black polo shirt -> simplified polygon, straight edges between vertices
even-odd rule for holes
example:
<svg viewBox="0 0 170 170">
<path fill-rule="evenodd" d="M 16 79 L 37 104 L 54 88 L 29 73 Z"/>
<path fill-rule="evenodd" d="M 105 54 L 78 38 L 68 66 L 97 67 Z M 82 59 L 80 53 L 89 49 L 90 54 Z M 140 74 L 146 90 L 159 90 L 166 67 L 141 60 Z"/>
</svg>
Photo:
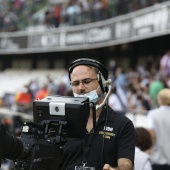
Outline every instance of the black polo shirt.
<svg viewBox="0 0 170 170">
<path fill-rule="evenodd" d="M 108 109 L 108 115 L 106 119 L 107 109 L 104 107 L 102 111 L 98 122 L 96 128 L 92 137 L 92 141 L 88 152 L 87 161 L 86 167 L 89 167 L 89 170 L 102 170 L 105 163 L 109 163 L 112 167 L 117 167 L 117 160 L 120 158 L 127 158 L 134 162 L 135 140 L 135 133 L 133 123 L 125 116 L 119 113 L 114 112 L 109 106 Z M 85 145 L 85 139 L 80 139 L 70 138 L 66 144 L 64 148 L 63 160 L 61 166 L 61 170 L 80 170 L 82 165 L 83 158 Z M 90 136 L 87 134 L 87 138 Z M 107 123 L 106 121 L 107 118 Z"/>
</svg>

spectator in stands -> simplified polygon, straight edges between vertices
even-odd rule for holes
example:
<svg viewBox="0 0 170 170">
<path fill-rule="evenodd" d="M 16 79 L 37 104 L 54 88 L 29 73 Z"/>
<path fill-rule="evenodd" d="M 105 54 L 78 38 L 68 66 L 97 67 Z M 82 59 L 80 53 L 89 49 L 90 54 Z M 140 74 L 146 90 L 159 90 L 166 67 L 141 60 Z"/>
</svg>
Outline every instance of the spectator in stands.
<svg viewBox="0 0 170 170">
<path fill-rule="evenodd" d="M 68 22 L 67 9 L 67 4 L 65 3 L 64 2 L 61 6 L 60 20 L 60 24 L 65 25 L 69 25 L 67 24 Z"/>
<path fill-rule="evenodd" d="M 117 95 L 116 87 L 113 87 L 109 96 L 108 101 L 109 106 L 114 110 L 119 112 L 123 114 L 127 113 L 126 112 L 126 108 L 127 109 L 124 104 L 121 100 L 120 96 L 119 95 L 118 93 Z"/>
<path fill-rule="evenodd" d="M 90 18 L 90 4 L 88 0 L 79 0 L 81 4 L 80 3 L 82 10 L 82 14 L 81 12 L 82 18 L 81 24 L 85 23 L 89 23 L 91 21 Z"/>
<path fill-rule="evenodd" d="M 7 32 L 11 32 L 16 31 L 18 30 L 17 26 L 18 18 L 16 14 L 14 12 L 10 11 L 6 11 L 3 19 L 3 30 Z"/>
<path fill-rule="evenodd" d="M 44 84 L 41 89 L 37 92 L 34 99 L 37 100 L 39 100 L 40 98 L 40 100 L 48 96 L 49 94 L 48 89 L 48 85 L 46 84 Z"/>
<path fill-rule="evenodd" d="M 32 96 L 32 100 L 34 100 L 36 94 L 39 90 L 40 89 L 39 84 L 37 79 L 33 79 L 35 80 L 31 80 L 29 83 L 29 88 Z"/>
<path fill-rule="evenodd" d="M 135 109 L 136 102 L 137 98 L 137 94 L 138 95 L 136 90 L 134 86 L 132 85 L 134 84 L 129 84 L 127 90 L 127 96 L 126 94 L 128 104 L 128 108 L 131 110 Z"/>
<path fill-rule="evenodd" d="M 8 92 L 6 92 L 3 96 L 3 106 L 6 107 L 11 108 L 11 105 L 12 107 L 15 102 L 15 94 Z"/>
<path fill-rule="evenodd" d="M 55 27 L 59 27 L 60 22 L 61 12 L 62 8 L 61 10 L 61 4 L 57 4 L 54 8 L 54 17 L 55 23 L 54 22 L 55 26 Z"/>
<path fill-rule="evenodd" d="M 134 166 L 134 170 L 152 170 L 152 167 L 149 154 L 150 154 L 152 146 L 152 141 L 151 136 L 149 132 L 146 128 L 142 127 L 136 127 L 135 130 L 135 141 L 136 145 L 135 150 L 135 157 Z"/>
<path fill-rule="evenodd" d="M 48 27 L 55 27 L 56 25 L 56 18 L 55 20 L 54 15 L 52 11 L 48 10 L 45 12 L 44 26 L 45 25 Z"/>
<path fill-rule="evenodd" d="M 14 0 L 12 4 L 12 6 L 15 12 L 18 16 L 20 15 L 22 11 L 22 7 L 24 0 Z"/>
<path fill-rule="evenodd" d="M 100 0 L 93 0 L 92 13 L 92 21 L 95 22 L 100 21 L 102 18 L 102 4 Z"/>
<path fill-rule="evenodd" d="M 115 76 L 117 67 L 116 61 L 112 59 L 111 61 L 110 59 L 109 66 L 109 70 L 111 77 L 112 75 L 112 80 L 114 80 L 116 75 Z"/>
<path fill-rule="evenodd" d="M 161 79 L 159 75 L 155 75 L 155 77 L 152 77 L 151 80 L 149 87 L 149 93 L 153 102 L 153 107 L 157 107 L 157 96 L 160 90 L 161 90 L 165 87 L 164 83 Z"/>
<path fill-rule="evenodd" d="M 160 90 L 157 96 L 157 99 L 159 107 L 153 110 L 149 111 L 147 116 L 148 128 L 149 129 L 152 136 L 153 143 L 154 145 L 153 149 L 151 153 L 151 159 L 153 166 L 153 170 L 169 170 L 170 168 L 170 144 L 169 146 L 170 137 L 169 133 L 170 129 L 170 89 L 166 88 L 165 88 L 161 90 Z"/>
<path fill-rule="evenodd" d="M 22 89 L 21 91 L 16 94 L 15 99 L 16 107 L 17 111 L 22 112 L 26 112 L 30 111 L 32 102 L 31 94 L 27 85 L 25 85 Z"/>
<path fill-rule="evenodd" d="M 68 72 L 69 71 L 65 70 L 62 76 L 61 81 L 64 82 L 68 90 L 71 90 L 70 79 L 69 81 Z"/>
<path fill-rule="evenodd" d="M 109 16 L 111 17 L 115 17 L 117 14 L 116 8 L 117 0 L 109 0 L 108 4 L 109 6 L 109 14 L 110 12 Z"/>
<path fill-rule="evenodd" d="M 160 61 L 160 68 L 161 74 L 162 76 L 166 76 L 170 74 L 170 50 L 167 50 L 166 52 L 162 57 Z"/>
<path fill-rule="evenodd" d="M 124 92 L 126 92 L 127 78 L 125 71 L 122 67 L 117 67 L 116 71 L 115 84 L 116 87 L 120 87 Z"/>
<path fill-rule="evenodd" d="M 56 94 L 59 95 L 64 96 L 67 90 L 66 84 L 64 82 L 60 82 L 58 86 Z"/>
<path fill-rule="evenodd" d="M 101 20 L 104 20 L 110 18 L 109 7 L 108 0 L 101 0 L 102 5 L 101 12 Z"/>
<path fill-rule="evenodd" d="M 149 105 L 147 101 L 143 98 L 142 94 L 137 94 L 136 103 L 135 101 L 134 109 L 140 111 L 140 112 L 143 111 L 149 110 Z"/>
<path fill-rule="evenodd" d="M 70 0 L 68 4 L 68 6 L 66 10 L 66 12 L 68 19 L 68 23 L 70 26 L 75 25 L 76 25 L 76 11 L 77 13 L 76 9 L 77 11 L 76 4 L 75 0 Z"/>
<path fill-rule="evenodd" d="M 161 75 L 166 83 L 167 81 L 170 76 L 170 50 L 167 50 L 166 52 L 162 57 L 160 61 L 160 71 Z"/>
<path fill-rule="evenodd" d="M 47 95 L 55 95 L 56 94 L 56 90 L 57 88 L 53 80 L 50 76 L 51 75 L 47 75 L 47 78 L 46 76 L 48 83 L 47 81 L 48 87 L 47 89 L 49 94 Z"/>
<path fill-rule="evenodd" d="M 149 94 L 149 79 L 142 79 L 140 83 L 141 93 L 144 99 L 145 100 L 146 100 L 148 106 L 146 107 L 148 107 L 147 110 L 150 110 L 151 109 L 153 105 L 153 101 L 151 100 L 151 96 Z"/>
</svg>

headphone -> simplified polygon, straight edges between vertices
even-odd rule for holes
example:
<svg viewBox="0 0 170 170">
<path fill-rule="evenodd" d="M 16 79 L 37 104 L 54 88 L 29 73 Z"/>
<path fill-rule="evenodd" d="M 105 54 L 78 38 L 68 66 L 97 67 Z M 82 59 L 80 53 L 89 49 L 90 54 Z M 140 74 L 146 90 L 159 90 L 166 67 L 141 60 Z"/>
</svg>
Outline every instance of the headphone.
<svg viewBox="0 0 170 170">
<path fill-rule="evenodd" d="M 95 60 L 87 58 L 82 58 L 78 59 L 71 63 L 69 67 L 69 78 L 70 80 L 70 76 L 73 70 L 76 66 L 83 65 L 87 65 L 92 66 L 98 69 L 99 70 L 98 75 L 98 81 L 100 86 L 103 93 L 108 92 L 108 84 L 109 86 L 111 82 L 110 82 L 111 80 L 109 79 L 108 81 L 108 70 L 99 62 Z"/>
</svg>

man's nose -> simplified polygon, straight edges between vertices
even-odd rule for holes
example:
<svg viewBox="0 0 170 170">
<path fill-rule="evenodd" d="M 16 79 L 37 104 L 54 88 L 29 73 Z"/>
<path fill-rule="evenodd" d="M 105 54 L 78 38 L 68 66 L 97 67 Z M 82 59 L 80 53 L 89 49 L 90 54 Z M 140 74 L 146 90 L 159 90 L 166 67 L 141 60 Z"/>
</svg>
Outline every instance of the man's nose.
<svg viewBox="0 0 170 170">
<path fill-rule="evenodd" d="M 78 86 L 79 89 L 85 89 L 85 87 L 83 83 L 81 81 Z"/>
</svg>

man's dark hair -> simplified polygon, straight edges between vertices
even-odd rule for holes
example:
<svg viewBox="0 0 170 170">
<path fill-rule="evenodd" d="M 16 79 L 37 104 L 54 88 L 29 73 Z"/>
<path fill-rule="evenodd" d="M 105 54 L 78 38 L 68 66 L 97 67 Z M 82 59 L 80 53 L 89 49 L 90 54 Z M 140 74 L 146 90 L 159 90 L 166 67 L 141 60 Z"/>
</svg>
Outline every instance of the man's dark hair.
<svg viewBox="0 0 170 170">
<path fill-rule="evenodd" d="M 149 132 L 146 128 L 140 127 L 136 127 L 135 130 L 135 142 L 136 146 L 140 148 L 142 151 L 146 151 L 146 150 L 151 148 L 152 144 L 152 141 L 151 136 Z"/>
</svg>

